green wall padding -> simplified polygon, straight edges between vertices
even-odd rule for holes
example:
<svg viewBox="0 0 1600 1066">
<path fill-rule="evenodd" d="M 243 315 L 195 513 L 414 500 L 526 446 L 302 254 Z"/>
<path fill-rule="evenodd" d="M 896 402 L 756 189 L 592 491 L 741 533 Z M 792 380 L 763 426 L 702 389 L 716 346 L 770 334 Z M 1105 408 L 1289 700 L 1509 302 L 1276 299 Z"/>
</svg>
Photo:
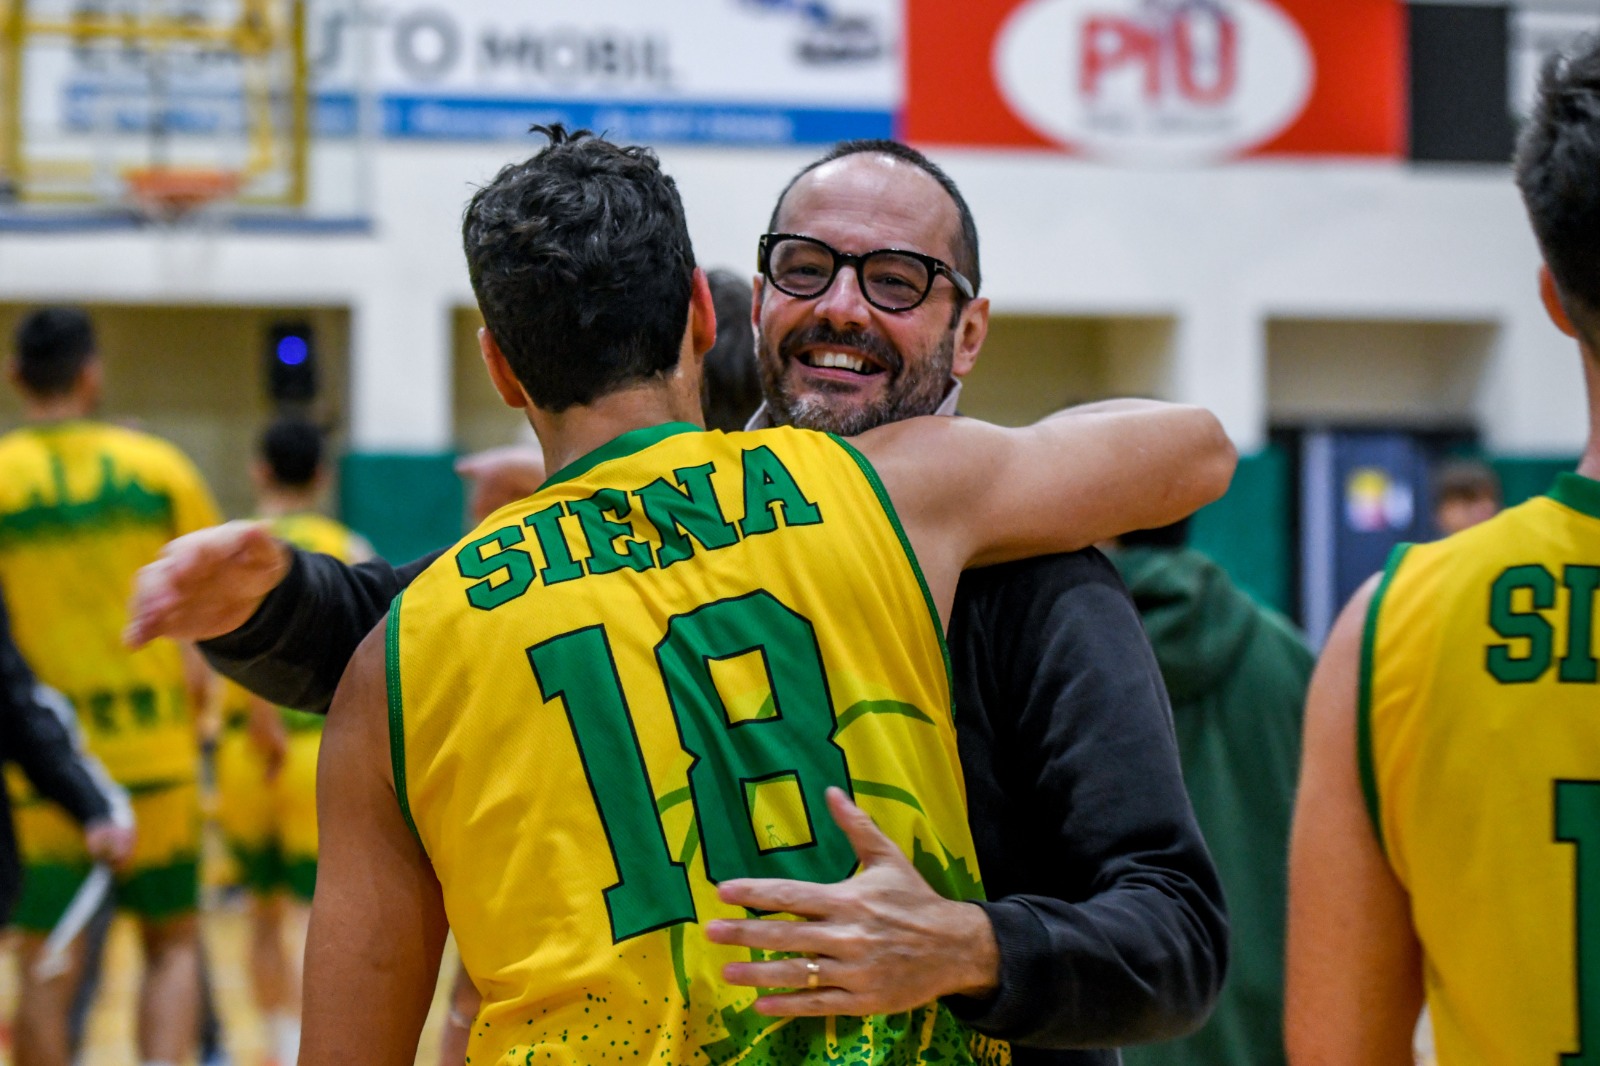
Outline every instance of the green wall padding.
<svg viewBox="0 0 1600 1066">
<path fill-rule="evenodd" d="M 1506 506 L 1513 506 L 1548 491 L 1559 473 L 1576 469 L 1579 456 L 1566 457 L 1499 457 L 1490 459 L 1490 464 L 1501 479 L 1504 502 Z"/>
<path fill-rule="evenodd" d="M 340 486 L 341 515 L 346 523 L 369 538 L 378 554 L 398 565 L 459 540 L 464 530 L 464 496 L 461 482 L 453 469 L 454 453 L 407 454 L 349 453 L 342 460 Z"/>
<path fill-rule="evenodd" d="M 1198 512 L 1191 523 L 1189 539 L 1191 546 L 1215 559 L 1244 588 L 1261 602 L 1285 612 L 1290 609 L 1294 546 L 1291 541 L 1293 506 L 1288 458 L 1281 448 L 1272 445 L 1258 453 L 1242 456 L 1229 490 L 1221 499 Z"/>
</svg>

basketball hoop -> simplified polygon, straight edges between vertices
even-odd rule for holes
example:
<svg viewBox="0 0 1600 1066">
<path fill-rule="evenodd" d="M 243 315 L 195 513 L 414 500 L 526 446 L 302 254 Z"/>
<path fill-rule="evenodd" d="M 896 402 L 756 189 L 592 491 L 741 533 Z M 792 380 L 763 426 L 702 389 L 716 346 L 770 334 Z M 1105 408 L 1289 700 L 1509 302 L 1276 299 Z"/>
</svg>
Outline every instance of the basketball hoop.
<svg viewBox="0 0 1600 1066">
<path fill-rule="evenodd" d="M 157 221 L 173 222 L 217 201 L 236 195 L 243 184 L 243 175 L 235 171 L 197 167 L 142 167 L 123 170 L 122 175 L 131 203 L 145 216 Z"/>
</svg>

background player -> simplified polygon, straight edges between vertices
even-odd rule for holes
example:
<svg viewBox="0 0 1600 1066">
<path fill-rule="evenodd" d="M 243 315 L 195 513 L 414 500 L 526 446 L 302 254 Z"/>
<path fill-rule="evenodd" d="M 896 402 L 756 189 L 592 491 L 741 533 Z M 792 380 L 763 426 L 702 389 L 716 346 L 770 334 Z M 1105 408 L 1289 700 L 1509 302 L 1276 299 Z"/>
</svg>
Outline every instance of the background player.
<svg viewBox="0 0 1600 1066">
<path fill-rule="evenodd" d="M 1287 1031 L 1295 1064 L 1409 1064 L 1413 1031 L 1425 993 L 1440 1063 L 1592 1062 L 1600 1045 L 1600 850 L 1600 729 L 1596 729 L 1596 590 L 1600 583 L 1600 234 L 1600 49 L 1592 40 L 1578 55 L 1546 68 L 1538 108 L 1519 145 L 1516 174 L 1546 264 L 1538 276 L 1549 316 L 1578 343 L 1588 402 L 1589 438 L 1576 474 L 1561 474 L 1551 492 L 1443 541 L 1396 549 L 1383 574 L 1359 591 L 1338 621 L 1314 677 L 1307 712 L 1305 758 L 1292 844 Z"/>
<path fill-rule="evenodd" d="M 219 824 L 249 894 L 250 923 L 249 962 L 252 991 L 265 1028 L 264 1041 L 271 1063 L 292 1066 L 299 1050 L 301 985 L 301 921 L 314 891 L 317 855 L 315 780 L 323 717 L 276 707 L 230 682 L 226 686 L 224 727 L 216 755 Z M 263 431 L 251 472 L 257 499 L 257 513 L 275 535 L 303 550 L 325 553 L 350 564 L 371 557 L 371 548 L 357 533 L 317 512 L 327 484 L 322 430 L 303 418 L 291 415 L 278 418 Z"/>
<path fill-rule="evenodd" d="M 1173 410 L 1165 433 L 1112 407 L 1011 432 L 960 420 L 913 421 L 862 439 L 906 523 L 896 537 L 873 468 L 830 437 L 779 429 L 750 438 L 693 432 L 699 415 L 699 361 L 715 329 L 703 275 L 695 270 L 675 191 L 647 153 L 586 141 L 560 143 L 504 173 L 475 198 L 465 226 L 491 376 L 505 401 L 528 410 L 556 474 L 545 491 L 494 516 L 484 533 L 417 580 L 391 616 L 391 710 L 385 710 L 382 638 L 363 644 L 330 719 L 319 803 L 327 845 L 309 947 L 305 1062 L 409 1062 L 448 909 L 467 969 L 487 999 L 474 1034 L 473 1058 L 527 1047 L 587 1061 L 580 1040 L 627 1040 L 681 1059 L 709 1038 L 723 1051 L 800 1056 L 833 1038 L 834 1024 L 811 1019 L 776 1024 L 749 1009 L 755 994 L 723 985 L 696 926 L 696 914 L 724 913 L 684 843 L 689 804 L 655 795 L 643 772 L 674 783 L 687 767 L 678 739 L 705 755 L 691 778 L 699 841 L 717 881 L 774 868 L 833 882 L 854 865 L 849 847 L 821 810 L 823 785 L 860 780 L 858 795 L 913 795 L 916 805 L 877 804 L 901 850 L 943 855 L 935 882 L 960 897 L 953 871 L 972 868 L 965 820 L 947 807 L 959 791 L 932 606 L 946 616 L 964 564 L 1093 538 L 1105 487 L 1100 463 L 1134 445 L 1179 456 L 1228 450 L 1208 415 Z M 893 255 L 845 278 L 879 301 L 910 309 L 932 296 L 943 314 L 971 289 L 948 266 L 919 253 Z M 986 1054 L 943 1007 L 842 1027 L 837 1038 L 903 1057 L 936 1042 L 951 1055 Z M 804 770 L 756 776 L 718 798 L 733 762 L 761 762 L 768 737 Z M 867 694 L 926 711 L 851 716 L 869 725 L 833 746 L 834 716 Z M 774 985 L 816 987 L 846 976 L 794 958 Z M 567 562 L 561 500 L 585 529 L 587 565 Z M 420 914 L 429 938 L 398 940 L 382 927 L 389 913 Z M 1150 513 L 1192 503 L 1193 478 L 1149 495 Z M 682 867 L 666 860 L 657 805 L 680 811 L 668 832 Z M 660 654 L 688 669 L 653 665 L 665 613 L 683 610 Z M 568 705 L 581 757 L 564 715 L 525 713 L 560 696 Z M 662 668 L 674 679 L 677 728 L 658 693 Z M 902 552 L 913 546 L 930 581 L 921 593 Z M 946 920 L 987 922 L 979 910 L 950 902 Z M 631 481 L 649 522 L 626 526 Z M 861 820 L 834 797 L 830 810 L 854 836 Z M 390 719 L 405 738 L 390 781 Z M 751 716 L 729 752 L 726 715 Z M 627 695 L 600 683 L 607 654 Z M 586 991 L 609 1019 L 581 1017 Z M 542 563 L 515 547 L 538 536 Z M 561 225 L 528 226 L 529 216 L 560 217 Z M 510 673 L 495 650 L 513 640 Z M 795 631 L 795 609 L 818 621 Z M 983 972 L 981 958 L 946 963 Z"/>
<path fill-rule="evenodd" d="M 19 326 L 8 374 L 22 397 L 27 426 L 0 438 L 0 581 L 10 606 L 17 645 L 40 679 L 73 701 L 90 751 L 132 796 L 138 841 L 117 878 L 117 902 L 140 919 L 146 965 L 139 1003 L 138 1041 L 145 1063 L 185 1062 L 196 1033 L 199 844 L 198 751 L 192 716 L 205 674 L 186 665 L 184 649 L 168 640 L 131 652 L 120 641 L 134 574 L 170 538 L 217 522 L 217 511 L 199 475 L 184 456 L 164 441 L 91 419 L 99 403 L 102 379 L 90 320 L 79 310 L 55 307 L 30 314 Z M 90 868 L 78 828 L 59 810 L 39 805 L 18 811 L 18 832 L 25 863 L 24 889 L 13 921 L 23 932 L 15 1053 L 18 1066 L 67 1066 L 67 1013 L 77 981 L 78 956 L 62 979 L 41 981 L 33 970 L 44 940 Z"/>
</svg>

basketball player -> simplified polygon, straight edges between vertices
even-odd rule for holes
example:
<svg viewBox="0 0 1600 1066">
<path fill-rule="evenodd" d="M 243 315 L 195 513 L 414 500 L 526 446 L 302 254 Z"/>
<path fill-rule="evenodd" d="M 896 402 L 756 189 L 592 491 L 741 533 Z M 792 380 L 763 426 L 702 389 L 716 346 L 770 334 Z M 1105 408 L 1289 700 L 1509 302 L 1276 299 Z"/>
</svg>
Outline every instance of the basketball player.
<svg viewBox="0 0 1600 1066">
<path fill-rule="evenodd" d="M 0 437 L 0 581 L 10 605 L 17 644 L 42 681 L 67 696 L 76 709 L 89 750 L 131 795 L 138 837 L 131 857 L 117 872 L 117 904 L 139 919 L 146 962 L 138 1009 L 138 1050 L 144 1063 L 186 1062 L 196 1034 L 199 844 L 198 751 L 193 724 L 196 673 L 186 668 L 183 648 L 164 639 L 132 653 L 120 643 L 133 576 L 170 538 L 213 524 L 219 517 L 201 478 L 184 455 L 162 440 L 91 419 L 101 394 L 101 371 L 89 318 L 79 309 L 49 308 L 28 315 L 19 326 L 9 376 L 22 398 L 27 426 Z M 46 936 L 91 868 L 77 827 L 55 808 L 36 806 L 18 811 L 18 831 L 25 862 L 23 892 L 13 921 L 23 932 L 15 1054 L 18 1066 L 67 1066 L 67 1015 L 78 977 L 79 952 L 65 977 L 42 981 L 33 970 Z"/>
<path fill-rule="evenodd" d="M 1538 279 L 1551 319 L 1577 341 L 1589 405 L 1589 438 L 1576 474 L 1561 474 L 1550 492 L 1443 541 L 1399 548 L 1342 613 L 1315 674 L 1308 703 L 1304 766 L 1292 841 L 1287 1032 L 1295 1064 L 1410 1064 L 1412 1036 L 1424 998 L 1431 1014 L 1439 1063 L 1588 1063 L 1600 1053 L 1600 793 L 1596 612 L 1600 562 L 1600 183 L 1600 51 L 1592 40 L 1579 54 L 1546 67 L 1538 105 L 1519 146 L 1515 173 L 1545 260 Z"/>
<path fill-rule="evenodd" d="M 249 964 L 253 996 L 266 1031 L 264 1045 L 274 1066 L 292 1066 L 297 1056 L 300 1033 L 300 947 L 287 951 L 284 943 L 313 896 L 317 858 L 315 780 L 323 717 L 276 707 L 229 682 L 226 689 L 224 730 L 216 754 L 219 824 L 250 896 Z M 373 553 L 362 537 L 316 510 L 326 487 L 322 431 L 301 417 L 283 415 L 263 431 L 252 473 L 259 515 L 274 535 L 302 550 L 325 553 L 348 563 L 361 562 Z"/>
<path fill-rule="evenodd" d="M 1100 477 L 1095 455 L 1136 445 L 1116 432 L 1116 408 L 1009 431 L 957 419 L 907 421 L 857 439 L 786 429 L 728 436 L 699 429 L 700 362 L 716 331 L 708 288 L 694 262 L 676 190 L 648 153 L 553 130 L 550 147 L 502 173 L 472 199 L 464 228 L 470 271 L 487 326 L 480 337 L 490 375 L 505 402 L 527 412 L 555 472 L 540 493 L 501 510 L 412 584 L 353 660 L 329 720 L 318 801 L 325 847 L 309 941 L 304 1063 L 409 1063 L 432 990 L 447 913 L 470 977 L 484 996 L 468 1055 L 477 1060 L 801 1061 L 847 1052 L 860 1061 L 1005 1062 L 1008 1048 L 975 1034 L 940 1002 L 870 1018 L 773 1020 L 755 1010 L 756 992 L 722 983 L 719 964 L 749 955 L 709 944 L 698 922 L 746 913 L 718 901 L 715 887 L 766 874 L 839 882 L 855 867 L 871 824 L 844 799 L 847 788 L 949 900 L 947 921 L 988 921 L 964 900 L 981 892 L 960 795 L 942 629 L 962 566 L 1079 544 L 1103 517 L 1082 502 Z M 958 315 L 971 284 L 945 262 L 914 250 L 844 261 L 838 281 L 889 307 Z M 1221 432 L 1208 415 L 1179 411 L 1158 447 L 1216 448 Z M 774 986 L 821 988 L 838 979 L 814 959 L 791 957 Z M 802 254 L 773 268 L 797 288 L 842 262 Z M 979 979 L 986 959 L 951 959 Z"/>
</svg>

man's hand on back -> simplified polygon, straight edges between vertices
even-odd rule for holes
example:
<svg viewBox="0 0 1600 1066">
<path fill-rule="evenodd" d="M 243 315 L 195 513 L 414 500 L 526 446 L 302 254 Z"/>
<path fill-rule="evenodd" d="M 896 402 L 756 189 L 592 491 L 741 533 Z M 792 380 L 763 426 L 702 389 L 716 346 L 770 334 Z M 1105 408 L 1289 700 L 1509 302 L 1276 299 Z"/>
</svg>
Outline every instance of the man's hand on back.
<svg viewBox="0 0 1600 1066">
<path fill-rule="evenodd" d="M 288 546 L 271 535 L 261 523 L 238 521 L 184 535 L 165 546 L 157 560 L 141 569 L 136 577 L 124 641 L 135 649 L 158 637 L 201 641 L 233 631 L 249 619 L 266 596 L 288 573 L 293 556 Z"/>
<path fill-rule="evenodd" d="M 830 812 L 853 845 L 861 865 L 856 876 L 834 885 L 775 879 L 747 879 L 722 882 L 718 894 L 724 902 L 809 920 L 719 920 L 708 923 L 707 936 L 714 942 L 812 956 L 771 961 L 727 964 L 723 975 L 731 984 L 768 988 L 791 988 L 797 991 L 763 996 L 756 1003 L 757 1010 L 772 1016 L 898 1013 L 955 993 L 982 997 L 996 989 L 999 972 L 998 949 L 989 920 L 980 907 L 939 897 L 899 850 L 840 789 L 828 790 Z M 808 963 L 816 966 L 817 988 L 807 990 Z"/>
</svg>

